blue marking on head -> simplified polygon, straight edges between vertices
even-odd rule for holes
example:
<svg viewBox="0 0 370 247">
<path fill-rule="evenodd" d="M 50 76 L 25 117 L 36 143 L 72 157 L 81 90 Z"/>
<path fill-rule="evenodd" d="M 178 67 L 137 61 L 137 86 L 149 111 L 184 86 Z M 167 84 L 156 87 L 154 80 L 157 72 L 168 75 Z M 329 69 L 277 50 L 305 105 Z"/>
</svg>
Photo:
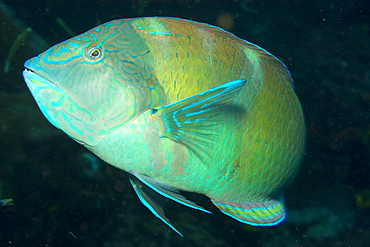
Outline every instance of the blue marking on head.
<svg viewBox="0 0 370 247">
<path fill-rule="evenodd" d="M 68 52 L 71 50 L 65 47 L 60 47 L 58 51 L 57 51 L 52 54 L 56 57 L 61 56 L 64 52 Z"/>
<path fill-rule="evenodd" d="M 78 55 L 72 56 L 67 59 L 60 61 L 47 60 L 47 57 L 49 56 L 43 56 L 42 58 L 42 62 L 46 63 L 44 64 L 55 65 L 62 65 L 66 63 L 70 62 L 81 57 L 79 53 Z M 71 50 L 67 49 L 69 53 L 69 51 Z M 61 55 L 60 53 L 59 55 Z"/>
<path fill-rule="evenodd" d="M 172 36 L 172 33 L 170 32 L 148 32 L 149 35 L 167 35 Z"/>
<path fill-rule="evenodd" d="M 97 39 L 94 33 L 91 33 L 90 35 L 93 39 L 94 43 L 95 41 L 96 43 Z"/>
<path fill-rule="evenodd" d="M 67 45 L 72 48 L 74 47 L 77 48 L 81 45 L 79 44 L 81 43 L 71 42 Z"/>
<path fill-rule="evenodd" d="M 27 60 L 24 65 L 24 66 L 28 68 L 32 68 L 34 70 L 38 70 L 42 71 L 47 74 L 48 74 L 49 78 L 50 76 L 49 72 L 42 67 L 41 67 L 37 65 L 40 60 L 40 55 L 36 57 L 35 56 L 32 60 L 32 62 L 31 64 L 31 60 Z"/>
</svg>

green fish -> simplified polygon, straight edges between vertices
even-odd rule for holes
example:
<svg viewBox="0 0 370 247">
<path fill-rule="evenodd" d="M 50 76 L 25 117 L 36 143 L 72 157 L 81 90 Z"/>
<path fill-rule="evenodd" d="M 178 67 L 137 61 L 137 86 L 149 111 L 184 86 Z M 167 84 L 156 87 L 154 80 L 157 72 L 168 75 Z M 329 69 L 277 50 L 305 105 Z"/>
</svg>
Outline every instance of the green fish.
<svg viewBox="0 0 370 247">
<path fill-rule="evenodd" d="M 181 190 L 204 194 L 225 214 L 241 222 L 255 226 L 271 226 L 283 222 L 285 214 L 282 191 L 291 182 L 298 170 L 302 159 L 305 142 L 305 128 L 302 110 L 293 88 L 291 76 L 284 64 L 265 50 L 217 27 L 192 21 L 166 17 L 148 17 L 110 21 L 54 46 L 25 63 L 24 78 L 41 111 L 51 123 L 108 163 L 131 174 L 130 181 L 141 202 L 156 216 L 182 236 L 173 226 L 158 203 L 148 192 L 152 189 L 163 196 L 185 205 L 206 212 L 210 212 L 179 194 Z"/>
</svg>

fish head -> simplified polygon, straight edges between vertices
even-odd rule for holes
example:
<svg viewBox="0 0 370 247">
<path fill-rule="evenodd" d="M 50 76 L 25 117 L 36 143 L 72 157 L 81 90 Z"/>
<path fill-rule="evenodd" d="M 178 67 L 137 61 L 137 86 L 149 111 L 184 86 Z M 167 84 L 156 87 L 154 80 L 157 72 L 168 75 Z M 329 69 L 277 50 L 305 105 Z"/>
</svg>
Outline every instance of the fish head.
<svg viewBox="0 0 370 247">
<path fill-rule="evenodd" d="M 153 91 L 160 91 L 159 95 L 163 94 L 163 90 L 158 87 L 158 83 L 151 66 L 146 62 L 150 61 L 148 48 L 141 42 L 138 35 L 130 35 L 125 30 L 127 23 L 123 19 L 106 23 L 82 34 L 55 45 L 39 55 L 26 61 L 23 75 L 28 86 L 39 107 L 47 119 L 56 127 L 67 133 L 70 137 L 83 144 L 95 146 L 110 132 L 114 131 L 129 123 L 145 111 L 155 106 L 159 101 L 158 93 L 153 102 Z"/>
</svg>

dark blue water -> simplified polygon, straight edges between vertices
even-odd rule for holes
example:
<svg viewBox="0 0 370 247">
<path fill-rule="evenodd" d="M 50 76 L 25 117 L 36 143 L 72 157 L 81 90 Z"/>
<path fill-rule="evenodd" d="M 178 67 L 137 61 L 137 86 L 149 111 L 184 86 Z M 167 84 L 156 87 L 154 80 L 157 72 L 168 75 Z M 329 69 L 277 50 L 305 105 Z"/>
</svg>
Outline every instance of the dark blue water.
<svg viewBox="0 0 370 247">
<path fill-rule="evenodd" d="M 0 247 L 11 246 L 89 246 L 94 247 L 143 246 L 216 246 L 368 246 L 370 242 L 370 28 L 370 5 L 367 0 L 351 1 L 269 1 L 265 0 L 223 1 L 208 0 L 116 1 L 111 0 L 91 1 L 21 1 L 7 0 L 0 4 L 5 6 L 0 12 L 0 199 L 12 198 L 14 205 L 0 206 Z M 291 72 L 295 81 L 295 88 L 304 109 L 307 127 L 307 151 L 300 171 L 294 183 L 286 190 L 285 197 L 288 213 L 288 219 L 276 227 L 260 228 L 244 225 L 222 214 L 203 196 L 189 193 L 185 195 L 215 213 L 210 215 L 165 200 L 164 207 L 171 221 L 186 237 L 181 238 L 151 214 L 139 201 L 128 182 L 127 174 L 107 165 L 88 154 L 87 150 L 50 125 L 41 114 L 28 91 L 21 75 L 24 61 L 51 46 L 70 37 L 67 31 L 56 21 L 59 16 L 75 33 L 81 33 L 105 21 L 120 18 L 158 15 L 179 17 L 222 26 L 238 36 L 263 47 L 283 61 Z M 33 32 L 12 58 L 9 73 L 4 73 L 2 69 L 9 50 L 16 37 L 26 27 L 31 27 Z"/>
</svg>

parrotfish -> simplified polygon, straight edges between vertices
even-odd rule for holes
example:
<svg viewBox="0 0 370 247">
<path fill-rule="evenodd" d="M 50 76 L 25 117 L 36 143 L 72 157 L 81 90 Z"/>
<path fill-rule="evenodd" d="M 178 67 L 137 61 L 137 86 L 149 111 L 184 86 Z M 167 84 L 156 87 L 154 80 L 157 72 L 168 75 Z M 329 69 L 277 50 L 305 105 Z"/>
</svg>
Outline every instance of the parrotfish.
<svg viewBox="0 0 370 247">
<path fill-rule="evenodd" d="M 58 44 L 35 57 L 25 62 L 24 79 L 40 109 L 50 123 L 61 130 L 109 164 L 128 172 L 130 181 L 141 202 L 155 215 L 175 231 L 180 234 L 165 215 L 162 207 L 152 196 L 151 190 L 177 202 L 205 212 L 209 211 L 184 197 L 179 191 L 195 192 L 208 196 L 216 207 L 229 216 L 241 222 L 255 226 L 273 226 L 283 221 L 286 216 L 282 193 L 298 171 L 302 159 L 305 143 L 305 126 L 301 106 L 293 88 L 292 78 L 286 66 L 278 59 L 265 50 L 215 26 L 182 19 L 166 17 L 146 17 L 140 18 L 113 20 Z"/>
</svg>

